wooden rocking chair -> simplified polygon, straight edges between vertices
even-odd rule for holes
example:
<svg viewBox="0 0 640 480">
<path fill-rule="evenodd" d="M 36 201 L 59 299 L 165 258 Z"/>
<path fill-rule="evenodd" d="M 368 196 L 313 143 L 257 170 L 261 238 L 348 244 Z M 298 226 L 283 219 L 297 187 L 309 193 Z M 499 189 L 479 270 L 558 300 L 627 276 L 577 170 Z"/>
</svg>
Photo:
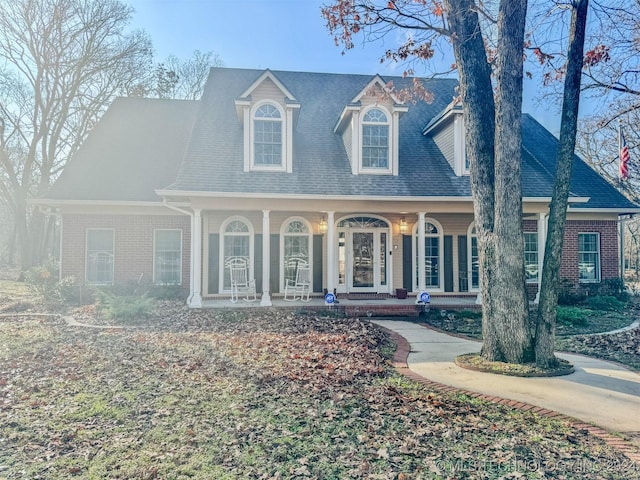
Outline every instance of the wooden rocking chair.
<svg viewBox="0 0 640 480">
<path fill-rule="evenodd" d="M 240 296 L 245 302 L 252 302 L 257 300 L 255 279 L 249 279 L 247 260 L 241 258 L 233 258 L 227 262 L 230 270 L 231 288 L 231 302 L 235 304 Z"/>
</svg>

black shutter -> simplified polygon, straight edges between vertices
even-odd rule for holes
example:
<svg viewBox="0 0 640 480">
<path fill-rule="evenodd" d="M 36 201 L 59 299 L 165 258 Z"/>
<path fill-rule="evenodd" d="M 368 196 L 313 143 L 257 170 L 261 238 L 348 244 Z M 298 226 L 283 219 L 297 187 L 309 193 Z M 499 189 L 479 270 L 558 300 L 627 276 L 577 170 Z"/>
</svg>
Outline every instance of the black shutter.
<svg viewBox="0 0 640 480">
<path fill-rule="evenodd" d="M 262 261 L 263 257 L 262 250 L 262 234 L 256 234 L 254 242 L 254 274 L 256 281 L 256 290 L 259 295 L 263 291 L 262 287 L 263 269 Z"/>
<path fill-rule="evenodd" d="M 209 234 L 208 257 L 208 294 L 215 294 L 219 293 L 219 260 L 220 238 L 219 234 Z"/>
<path fill-rule="evenodd" d="M 323 235 L 314 235 L 313 238 L 313 292 L 323 292 L 322 264 L 323 266 Z"/>
<path fill-rule="evenodd" d="M 403 288 L 410 292 L 413 291 L 413 281 L 412 277 L 413 263 L 412 240 L 412 235 L 402 235 L 403 252 L 403 256 L 402 260 L 403 272 L 402 276 L 403 278 Z"/>
<path fill-rule="evenodd" d="M 452 252 L 453 239 L 451 235 L 445 235 L 444 238 L 444 288 L 445 292 L 453 292 L 453 250 Z"/>
<path fill-rule="evenodd" d="M 279 238 L 279 234 L 271 234 L 270 237 L 270 292 L 279 292 L 279 280 L 280 268 L 279 255 L 280 251 Z"/>
<path fill-rule="evenodd" d="M 458 247 L 459 289 L 460 292 L 468 292 L 469 290 L 468 268 L 467 251 L 467 236 L 458 236 Z"/>
</svg>

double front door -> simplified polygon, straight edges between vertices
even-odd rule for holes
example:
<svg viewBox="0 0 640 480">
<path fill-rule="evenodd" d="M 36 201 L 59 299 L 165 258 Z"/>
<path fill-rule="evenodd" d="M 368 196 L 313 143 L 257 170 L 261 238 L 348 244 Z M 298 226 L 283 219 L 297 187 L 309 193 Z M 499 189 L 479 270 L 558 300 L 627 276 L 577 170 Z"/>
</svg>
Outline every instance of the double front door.
<svg viewBox="0 0 640 480">
<path fill-rule="evenodd" d="M 342 292 L 370 292 L 387 293 L 389 289 L 389 283 L 388 272 L 390 263 L 389 238 L 389 232 L 387 228 L 374 228 L 360 229 L 351 228 L 338 230 L 338 290 Z"/>
</svg>

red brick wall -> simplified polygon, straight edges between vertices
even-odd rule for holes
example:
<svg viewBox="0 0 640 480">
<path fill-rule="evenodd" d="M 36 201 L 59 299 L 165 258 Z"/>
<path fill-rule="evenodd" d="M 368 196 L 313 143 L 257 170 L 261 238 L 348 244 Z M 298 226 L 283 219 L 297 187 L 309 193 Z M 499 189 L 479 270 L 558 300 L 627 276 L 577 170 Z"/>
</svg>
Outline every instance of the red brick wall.
<svg viewBox="0 0 640 480">
<path fill-rule="evenodd" d="M 186 216 L 168 215 L 64 215 L 62 222 L 61 276 L 72 276 L 85 280 L 86 230 L 92 228 L 114 228 L 114 283 L 119 284 L 138 280 L 142 274 L 143 281 L 149 282 L 153 281 L 153 243 L 154 229 L 182 229 L 182 286 L 189 288 L 190 250 L 190 218 Z"/>
</svg>

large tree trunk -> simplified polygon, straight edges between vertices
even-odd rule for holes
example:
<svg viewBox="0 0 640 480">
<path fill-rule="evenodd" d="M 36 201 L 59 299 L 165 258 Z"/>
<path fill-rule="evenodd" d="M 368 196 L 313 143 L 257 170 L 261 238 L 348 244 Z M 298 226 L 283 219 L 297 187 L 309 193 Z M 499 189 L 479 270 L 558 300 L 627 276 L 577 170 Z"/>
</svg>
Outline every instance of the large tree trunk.
<svg viewBox="0 0 640 480">
<path fill-rule="evenodd" d="M 554 352 L 557 301 L 561 284 L 560 271 L 564 232 L 574 153 L 575 149 L 583 56 L 588 0 L 576 0 L 573 5 L 567 64 L 567 72 L 565 80 L 559 147 L 557 155 L 557 163 L 556 178 L 549 216 L 548 236 L 546 242 L 545 253 L 535 338 L 535 346 L 536 362 L 540 367 L 547 368 L 555 366 L 557 362 Z"/>
<path fill-rule="evenodd" d="M 521 190 L 520 175 L 521 139 L 522 53 L 526 0 L 515 2 L 501 1 L 499 18 L 501 35 L 499 49 L 501 58 L 498 68 L 498 91 L 495 104 L 490 69 L 474 2 L 469 0 L 456 1 L 448 0 L 445 4 L 450 28 L 457 34 L 452 38 L 458 69 L 465 122 L 467 149 L 471 169 L 470 173 L 480 262 L 480 285 L 483 303 L 483 341 L 482 354 L 487 360 L 521 363 L 533 360 L 531 333 L 528 327 L 528 311 L 524 281 Z M 513 69 L 514 62 L 521 67 Z"/>
</svg>

